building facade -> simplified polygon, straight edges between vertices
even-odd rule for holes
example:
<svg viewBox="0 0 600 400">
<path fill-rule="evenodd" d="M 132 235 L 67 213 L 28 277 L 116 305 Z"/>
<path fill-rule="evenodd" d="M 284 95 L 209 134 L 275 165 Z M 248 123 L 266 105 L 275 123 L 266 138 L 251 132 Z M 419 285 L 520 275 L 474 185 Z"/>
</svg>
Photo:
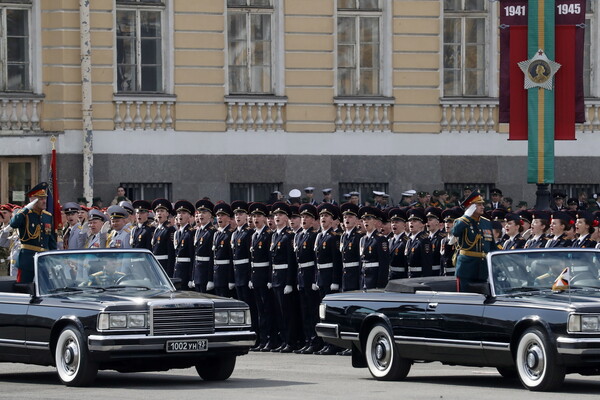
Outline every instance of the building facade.
<svg viewBox="0 0 600 400">
<path fill-rule="evenodd" d="M 0 138 L 0 202 L 23 202 L 23 194 L 35 181 L 47 179 L 52 136 L 56 137 L 61 200 L 100 197 L 109 204 L 118 185 L 126 186 L 129 198 L 197 198 L 264 200 L 270 191 L 305 187 L 334 188 L 334 196 L 357 189 L 366 197 L 373 190 L 384 190 L 397 201 L 405 190 L 457 189 L 466 184 L 476 184 L 485 191 L 497 185 L 512 199 L 534 201 L 535 185 L 527 185 L 527 143 L 508 140 L 508 125 L 498 123 L 499 59 L 499 2 L 476 0 L 99 0 L 0 0 L 1 17 Z M 600 171 L 594 167 L 600 142 L 600 10 L 596 1 L 587 1 L 585 58 L 586 122 L 577 126 L 577 141 L 556 143 L 556 186 L 573 195 L 580 191 L 600 192 Z"/>
</svg>

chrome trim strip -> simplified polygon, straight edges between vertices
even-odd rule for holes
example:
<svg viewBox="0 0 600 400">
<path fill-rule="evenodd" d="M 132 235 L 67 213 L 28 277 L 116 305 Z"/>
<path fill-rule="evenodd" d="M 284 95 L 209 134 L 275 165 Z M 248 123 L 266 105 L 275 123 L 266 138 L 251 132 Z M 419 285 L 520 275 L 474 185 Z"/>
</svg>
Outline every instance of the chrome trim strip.
<svg viewBox="0 0 600 400">
<path fill-rule="evenodd" d="M 340 337 L 339 332 L 339 326 L 336 324 L 321 323 L 317 323 L 315 327 L 316 330 L 319 336 L 324 337 L 336 338 L 336 339 Z"/>
<path fill-rule="evenodd" d="M 579 355 L 600 354 L 600 338 L 580 338 L 558 337 L 557 340 L 557 349 L 558 353 L 563 354 Z"/>
<path fill-rule="evenodd" d="M 497 350 L 510 351 L 510 344 L 501 342 L 476 341 L 464 340 L 429 338 L 417 337 L 399 336 L 395 336 L 395 342 L 398 344 L 410 345 L 408 344 L 418 344 L 436 347 L 447 347 L 471 349 L 480 348 L 486 350 Z"/>
<path fill-rule="evenodd" d="M 354 332 L 340 332 L 339 335 L 341 339 L 352 340 L 358 340 L 359 338 L 359 334 Z"/>
<path fill-rule="evenodd" d="M 49 342 L 26 341 L 22 340 L 4 339 L 0 339 L 0 346 L 8 347 L 25 348 L 40 348 L 45 349 L 49 348 Z"/>
</svg>

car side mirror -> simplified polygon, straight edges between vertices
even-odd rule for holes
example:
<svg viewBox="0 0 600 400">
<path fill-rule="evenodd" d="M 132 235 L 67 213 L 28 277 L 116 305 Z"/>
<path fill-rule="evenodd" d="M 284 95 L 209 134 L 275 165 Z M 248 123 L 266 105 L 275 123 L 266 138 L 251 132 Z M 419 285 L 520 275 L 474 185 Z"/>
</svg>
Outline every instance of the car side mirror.
<svg viewBox="0 0 600 400">
<path fill-rule="evenodd" d="M 485 295 L 486 297 L 491 295 L 491 293 L 490 286 L 488 282 L 477 282 L 475 283 L 470 283 L 468 286 L 469 292 L 481 294 Z"/>
<path fill-rule="evenodd" d="M 182 282 L 181 278 L 170 278 L 171 282 L 172 282 L 176 289 L 177 290 L 181 290 L 182 288 Z"/>
<path fill-rule="evenodd" d="M 15 293 L 20 293 L 32 295 L 32 296 L 35 295 L 35 285 L 32 281 L 28 283 L 14 283 L 13 285 L 13 289 Z"/>
</svg>

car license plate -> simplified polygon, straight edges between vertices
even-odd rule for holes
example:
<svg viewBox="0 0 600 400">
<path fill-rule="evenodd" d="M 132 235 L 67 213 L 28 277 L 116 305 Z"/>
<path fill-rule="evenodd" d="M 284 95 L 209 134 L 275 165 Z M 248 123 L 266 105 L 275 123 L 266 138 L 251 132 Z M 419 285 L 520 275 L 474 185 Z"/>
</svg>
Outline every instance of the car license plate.
<svg viewBox="0 0 600 400">
<path fill-rule="evenodd" d="M 197 352 L 206 351 L 208 347 L 207 339 L 201 339 L 199 340 L 185 340 L 171 341 L 167 341 L 166 346 L 166 352 Z"/>
</svg>

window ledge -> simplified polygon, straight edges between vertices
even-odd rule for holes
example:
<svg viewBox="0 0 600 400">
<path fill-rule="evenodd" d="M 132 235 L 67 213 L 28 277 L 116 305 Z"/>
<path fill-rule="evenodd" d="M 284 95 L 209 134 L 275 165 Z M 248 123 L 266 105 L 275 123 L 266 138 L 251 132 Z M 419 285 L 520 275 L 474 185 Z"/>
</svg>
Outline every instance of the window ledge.
<svg viewBox="0 0 600 400">
<path fill-rule="evenodd" d="M 390 132 L 393 118 L 389 115 L 393 110 L 395 98 L 391 97 L 377 96 L 339 96 L 334 98 L 334 104 L 336 107 L 336 117 L 335 122 L 336 132 Z"/>
<path fill-rule="evenodd" d="M 134 130 L 165 130 L 170 131 L 174 130 L 174 105 L 176 101 L 176 95 L 167 94 L 145 93 L 130 93 L 126 94 L 113 94 L 113 100 L 115 108 L 115 112 L 113 120 L 115 129 Z"/>
<path fill-rule="evenodd" d="M 37 133 L 41 132 L 41 105 L 45 96 L 42 94 L 36 94 L 28 92 L 0 92 L 0 131 L 4 134 L 11 134 L 9 133 L 21 134 L 24 132 L 30 132 Z"/>
<path fill-rule="evenodd" d="M 245 94 L 241 95 L 230 95 L 223 97 L 227 106 L 226 127 L 227 131 L 256 131 L 283 132 L 285 123 L 284 108 L 288 100 L 287 96 L 263 95 L 256 95 Z"/>
</svg>

